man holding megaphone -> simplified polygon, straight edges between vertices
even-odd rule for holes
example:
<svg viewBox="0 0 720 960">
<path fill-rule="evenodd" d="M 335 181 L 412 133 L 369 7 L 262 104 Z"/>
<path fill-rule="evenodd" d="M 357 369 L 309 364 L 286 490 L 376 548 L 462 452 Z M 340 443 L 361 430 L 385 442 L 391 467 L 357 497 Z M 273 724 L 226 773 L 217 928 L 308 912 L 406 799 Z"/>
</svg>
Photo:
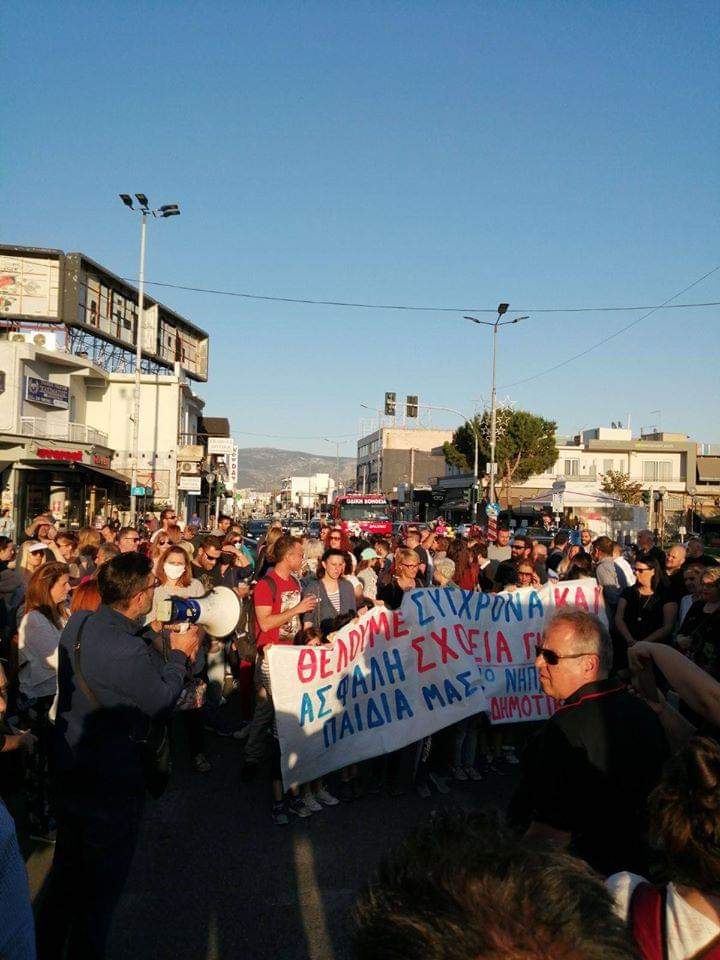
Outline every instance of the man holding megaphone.
<svg viewBox="0 0 720 960">
<path fill-rule="evenodd" d="M 153 632 L 142 623 L 151 609 L 156 582 L 149 559 L 136 551 L 117 555 L 99 568 L 97 578 L 102 604 L 96 612 L 79 611 L 72 616 L 60 639 L 57 708 L 54 736 L 58 833 L 54 860 L 38 924 L 40 957 L 60 957 L 69 937 L 73 956 L 103 956 L 110 919 L 128 874 L 137 837 L 146 788 L 158 772 L 151 765 L 160 755 L 152 724 L 164 723 L 184 687 L 189 663 L 197 656 L 201 633 L 196 626 L 170 634 L 170 652 L 165 663 L 152 651 Z"/>
</svg>

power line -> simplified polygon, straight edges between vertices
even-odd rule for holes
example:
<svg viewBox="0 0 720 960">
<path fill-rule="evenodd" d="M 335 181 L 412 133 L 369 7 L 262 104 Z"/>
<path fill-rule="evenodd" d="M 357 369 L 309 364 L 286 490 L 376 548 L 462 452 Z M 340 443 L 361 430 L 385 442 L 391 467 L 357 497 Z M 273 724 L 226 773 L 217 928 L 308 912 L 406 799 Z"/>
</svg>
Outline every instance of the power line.
<svg viewBox="0 0 720 960">
<path fill-rule="evenodd" d="M 178 290 L 253 300 L 307 305 L 376 310 L 390 310 L 416 312 L 476 313 L 497 314 L 497 308 L 431 306 L 417 305 L 382 304 L 273 296 L 226 290 L 190 286 L 150 280 L 145 280 L 144 284 Z M 549 313 L 631 312 L 641 310 L 696 308 L 720 306 L 719 302 L 672 304 L 664 303 L 653 307 L 643 306 L 562 307 L 516 307 L 516 311 L 536 314 Z M 127 282 L 138 283 L 134 278 L 121 278 Z"/>
<path fill-rule="evenodd" d="M 523 384 L 535 380 L 563 367 L 586 355 L 615 338 L 646 319 L 658 310 L 669 306 L 670 302 L 697 285 L 715 273 L 720 270 L 720 264 L 682 289 L 658 306 L 650 309 L 641 316 L 598 342 L 573 356 L 538 373 L 511 383 L 500 385 L 499 389 L 504 389 Z"/>
<path fill-rule="evenodd" d="M 254 433 L 246 431 L 239 431 L 235 430 L 232 435 L 234 439 L 237 436 L 250 436 L 259 438 L 274 439 L 305 440 L 334 440 L 332 441 L 353 440 L 357 438 L 355 434 L 329 438 L 325 436 L 307 436 L 285 435 L 280 435 L 261 433 Z"/>
</svg>

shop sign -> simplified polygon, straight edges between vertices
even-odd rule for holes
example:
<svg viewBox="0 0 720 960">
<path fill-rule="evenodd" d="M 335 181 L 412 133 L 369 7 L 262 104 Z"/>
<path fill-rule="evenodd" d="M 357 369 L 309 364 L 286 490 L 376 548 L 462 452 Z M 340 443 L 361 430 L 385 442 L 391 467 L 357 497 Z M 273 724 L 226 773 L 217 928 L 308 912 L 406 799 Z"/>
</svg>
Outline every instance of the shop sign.
<svg viewBox="0 0 720 960">
<path fill-rule="evenodd" d="M 59 409 L 69 409 L 69 387 L 35 377 L 25 376 L 25 400 Z"/>
<path fill-rule="evenodd" d="M 110 457 L 102 455 L 94 454 L 92 458 L 92 461 L 94 465 L 105 468 L 110 468 Z"/>
<path fill-rule="evenodd" d="M 202 461 L 204 454 L 204 449 L 202 445 L 185 445 L 179 447 L 177 453 L 177 461 L 196 462 Z"/>
<path fill-rule="evenodd" d="M 179 489 L 191 493 L 195 493 L 199 494 L 201 491 L 201 482 L 202 478 L 199 476 L 192 476 L 184 475 L 179 478 L 179 483 L 178 485 Z"/>
<path fill-rule="evenodd" d="M 77 450 L 78 451 L 49 448 L 37 448 L 37 455 L 39 458 L 63 461 L 82 462 L 83 458 L 83 451 Z"/>
<path fill-rule="evenodd" d="M 233 452 L 234 443 L 232 438 L 210 437 L 207 442 L 208 455 L 214 455 L 231 456 Z"/>
</svg>

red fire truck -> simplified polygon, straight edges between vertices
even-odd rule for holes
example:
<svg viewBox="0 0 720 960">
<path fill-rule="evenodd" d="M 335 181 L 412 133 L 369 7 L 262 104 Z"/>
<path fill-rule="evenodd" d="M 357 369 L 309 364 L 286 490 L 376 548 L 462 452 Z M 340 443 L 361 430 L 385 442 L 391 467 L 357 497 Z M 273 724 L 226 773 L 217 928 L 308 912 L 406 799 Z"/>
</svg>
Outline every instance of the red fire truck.
<svg viewBox="0 0 720 960">
<path fill-rule="evenodd" d="M 334 524 L 339 525 L 349 532 L 359 531 L 366 535 L 377 535 L 389 537 L 392 533 L 392 523 L 390 517 L 390 509 L 386 498 L 379 494 L 349 494 L 338 496 L 333 503 L 332 519 Z"/>
</svg>

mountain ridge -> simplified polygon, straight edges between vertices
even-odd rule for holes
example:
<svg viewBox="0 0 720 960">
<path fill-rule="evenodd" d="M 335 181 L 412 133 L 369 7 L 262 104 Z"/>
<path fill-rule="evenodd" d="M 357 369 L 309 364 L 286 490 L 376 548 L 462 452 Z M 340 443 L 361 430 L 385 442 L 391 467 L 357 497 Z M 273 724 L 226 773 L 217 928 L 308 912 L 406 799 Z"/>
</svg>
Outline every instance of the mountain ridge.
<svg viewBox="0 0 720 960">
<path fill-rule="evenodd" d="M 318 473 L 328 473 L 334 480 L 336 471 L 336 456 L 311 454 L 303 451 L 292 451 L 269 447 L 250 447 L 238 449 L 238 488 L 243 489 L 268 490 L 279 488 L 282 479 L 289 476 L 306 476 Z M 340 482 L 355 479 L 355 457 L 339 457 Z"/>
</svg>

